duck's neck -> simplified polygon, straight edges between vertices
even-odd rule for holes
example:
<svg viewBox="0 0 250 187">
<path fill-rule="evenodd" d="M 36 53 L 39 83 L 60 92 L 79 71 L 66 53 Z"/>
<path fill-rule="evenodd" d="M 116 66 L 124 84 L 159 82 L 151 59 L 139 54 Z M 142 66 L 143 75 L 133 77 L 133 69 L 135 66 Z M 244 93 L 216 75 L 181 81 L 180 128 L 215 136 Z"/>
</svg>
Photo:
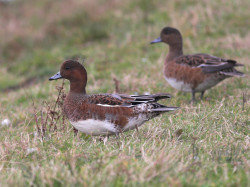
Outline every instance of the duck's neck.
<svg viewBox="0 0 250 187">
<path fill-rule="evenodd" d="M 85 91 L 86 84 L 82 84 L 84 83 L 80 81 L 70 81 L 70 93 L 82 94 L 85 95 L 86 93 L 86 89 Z"/>
<path fill-rule="evenodd" d="M 166 59 L 166 62 L 169 62 L 175 58 L 179 56 L 183 55 L 182 44 L 182 40 L 181 40 L 177 42 L 172 44 L 169 44 L 169 52 Z"/>
<path fill-rule="evenodd" d="M 64 101 L 63 108 L 64 113 L 68 119 L 71 119 L 75 117 L 75 111 L 79 109 L 79 107 L 83 101 L 87 96 L 86 94 L 85 87 L 82 86 L 82 82 L 81 84 L 74 82 L 71 81 L 70 84 L 70 90 L 66 97 Z"/>
</svg>

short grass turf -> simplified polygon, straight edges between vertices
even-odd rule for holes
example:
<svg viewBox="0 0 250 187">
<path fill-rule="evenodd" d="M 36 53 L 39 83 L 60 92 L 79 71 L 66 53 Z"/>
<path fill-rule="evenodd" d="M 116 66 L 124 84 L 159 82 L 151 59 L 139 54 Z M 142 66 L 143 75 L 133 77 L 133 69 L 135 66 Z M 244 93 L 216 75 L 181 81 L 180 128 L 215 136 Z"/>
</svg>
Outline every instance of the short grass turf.
<svg viewBox="0 0 250 187">
<path fill-rule="evenodd" d="M 106 0 L 80 1 L 75 0 L 69 1 L 30 0 L 18 1 L 7 3 L 1 3 L 0 32 L 1 75 L 0 80 L 0 120 L 8 118 L 12 123 L 8 126 L 0 126 L 0 186 L 7 186 L 249 186 L 249 100 L 250 34 L 249 29 L 250 3 L 244 0 L 208 1 L 189 0 L 163 1 L 135 0 L 122 1 Z M 41 126 L 41 117 L 45 118 L 48 107 L 53 109 L 58 93 L 57 87 L 62 85 L 62 81 L 49 82 L 48 78 L 58 71 L 63 60 L 76 57 L 85 58 L 84 64 L 88 72 L 87 93 L 113 93 L 115 89 L 114 78 L 118 80 L 121 93 L 132 94 L 167 92 L 173 94 L 173 99 L 161 103 L 182 108 L 178 111 L 163 115 L 148 122 L 137 131 L 130 131 L 122 134 L 119 139 L 112 137 L 102 140 L 98 137 L 92 137 L 79 133 L 75 136 L 71 125 L 66 121 L 59 120 L 50 128 L 49 123 L 43 137 L 37 131 L 37 124 Z M 184 40 L 184 53 L 189 54 L 200 52 L 233 59 L 245 65 L 240 69 L 247 77 L 228 79 L 205 93 L 205 98 L 194 105 L 189 104 L 192 95 L 180 93 L 170 87 L 164 79 L 162 70 L 164 58 L 168 50 L 167 45 L 161 44 L 150 46 L 149 42 L 156 38 L 164 26 L 176 27 L 182 32 Z M 65 81 L 65 93 L 70 85 Z M 33 113 L 37 116 L 37 123 Z M 55 110 L 60 113 L 59 107 Z"/>
</svg>

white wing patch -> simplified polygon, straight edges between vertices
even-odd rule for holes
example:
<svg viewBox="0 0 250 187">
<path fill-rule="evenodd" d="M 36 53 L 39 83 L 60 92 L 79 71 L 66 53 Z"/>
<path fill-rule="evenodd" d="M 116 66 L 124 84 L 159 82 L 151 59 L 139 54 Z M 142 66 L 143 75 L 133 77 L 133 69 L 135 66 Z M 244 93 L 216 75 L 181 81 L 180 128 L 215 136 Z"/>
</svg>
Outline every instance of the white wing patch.
<svg viewBox="0 0 250 187">
<path fill-rule="evenodd" d="M 97 104 L 95 105 L 106 107 L 120 107 L 122 105 L 115 105 L 101 104 Z"/>
<path fill-rule="evenodd" d="M 211 64 L 207 63 L 209 64 L 202 64 L 196 67 L 217 67 L 222 66 L 228 63 L 221 62 L 216 64 L 214 63 L 215 64 L 209 63 Z"/>
</svg>

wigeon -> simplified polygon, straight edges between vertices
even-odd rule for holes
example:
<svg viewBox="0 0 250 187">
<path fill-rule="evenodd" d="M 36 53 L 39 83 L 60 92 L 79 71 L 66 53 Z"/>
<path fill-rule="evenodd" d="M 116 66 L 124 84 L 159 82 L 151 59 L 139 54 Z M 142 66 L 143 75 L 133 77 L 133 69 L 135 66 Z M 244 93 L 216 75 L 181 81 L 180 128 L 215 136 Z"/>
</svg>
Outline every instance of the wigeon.
<svg viewBox="0 0 250 187">
<path fill-rule="evenodd" d="M 232 76 L 241 77 L 245 75 L 241 72 L 237 71 L 234 67 L 239 66 L 243 66 L 242 64 L 238 64 L 235 60 L 225 59 L 210 55 L 201 53 L 190 55 L 183 55 L 183 46 L 182 35 L 176 28 L 166 27 L 161 30 L 160 37 L 150 43 L 153 44 L 161 42 L 165 43 L 169 45 L 169 51 L 166 57 L 164 65 L 164 76 L 168 83 L 173 87 L 178 90 L 185 92 L 192 92 L 192 102 L 196 101 L 195 100 L 195 92 L 201 92 L 200 98 L 202 99 L 205 91 L 219 83 L 221 81 L 229 77 L 234 77 Z"/>
<path fill-rule="evenodd" d="M 140 126 L 145 122 L 163 113 L 176 110 L 179 107 L 170 107 L 157 103 L 158 100 L 170 98 L 170 95 L 166 93 L 150 95 L 136 95 L 114 94 L 104 94 L 88 95 L 86 92 L 87 76 L 87 72 L 83 65 L 75 60 L 66 60 L 61 66 L 60 72 L 51 77 L 49 80 L 55 80 L 63 78 L 70 81 L 70 90 L 64 101 L 63 110 L 66 116 L 72 125 L 81 132 L 92 135 L 117 135 L 122 132 L 134 129 Z"/>
</svg>

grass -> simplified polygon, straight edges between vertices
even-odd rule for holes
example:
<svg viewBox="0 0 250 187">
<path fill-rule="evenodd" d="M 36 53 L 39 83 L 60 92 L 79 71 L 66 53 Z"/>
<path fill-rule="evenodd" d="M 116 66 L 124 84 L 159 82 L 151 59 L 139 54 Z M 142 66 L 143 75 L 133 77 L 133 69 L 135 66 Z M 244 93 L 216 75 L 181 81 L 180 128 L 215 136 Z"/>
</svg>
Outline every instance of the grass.
<svg viewBox="0 0 250 187">
<path fill-rule="evenodd" d="M 249 48 L 250 41 L 249 22 L 249 12 L 250 4 L 246 1 L 199 1 L 195 0 L 181 1 L 119 1 L 66 1 L 32 1 L 28 0 L 0 4 L 1 17 L 0 44 L 1 64 L 0 91 L 0 121 L 7 118 L 11 121 L 10 126 L 0 126 L 0 186 L 175 186 L 249 186 L 249 77 L 228 79 L 205 93 L 205 99 L 192 106 L 189 104 L 190 94 L 179 93 L 168 85 L 163 78 L 162 69 L 165 56 L 167 52 L 167 46 L 162 44 L 150 46 L 149 42 L 158 37 L 160 30 L 167 25 L 179 28 L 184 37 L 184 53 L 189 54 L 201 52 L 237 60 L 245 65 L 240 70 L 249 75 L 250 59 Z M 38 123 L 41 124 L 41 110 L 44 118 L 49 107 L 53 109 L 58 93 L 56 86 L 61 86 L 61 81 L 48 82 L 48 78 L 58 71 L 63 60 L 77 56 L 86 57 L 84 64 L 88 72 L 87 93 L 113 93 L 115 89 L 113 78 L 118 79 L 121 92 L 129 94 L 149 92 L 151 93 L 168 92 L 174 95 L 172 99 L 162 103 L 173 106 L 180 106 L 181 110 L 151 120 L 139 129 L 139 134 L 135 131 L 125 132 L 119 139 L 119 147 L 115 137 L 111 137 L 106 141 L 100 141 L 98 137 L 93 137 L 78 133 L 76 137 L 68 121 L 63 124 L 62 120 L 55 122 L 56 130 L 47 131 L 43 137 L 38 135 L 33 112 L 37 112 Z M 69 84 L 66 80 L 64 88 L 67 94 Z M 243 110 L 243 93 L 246 97 Z"/>
</svg>

